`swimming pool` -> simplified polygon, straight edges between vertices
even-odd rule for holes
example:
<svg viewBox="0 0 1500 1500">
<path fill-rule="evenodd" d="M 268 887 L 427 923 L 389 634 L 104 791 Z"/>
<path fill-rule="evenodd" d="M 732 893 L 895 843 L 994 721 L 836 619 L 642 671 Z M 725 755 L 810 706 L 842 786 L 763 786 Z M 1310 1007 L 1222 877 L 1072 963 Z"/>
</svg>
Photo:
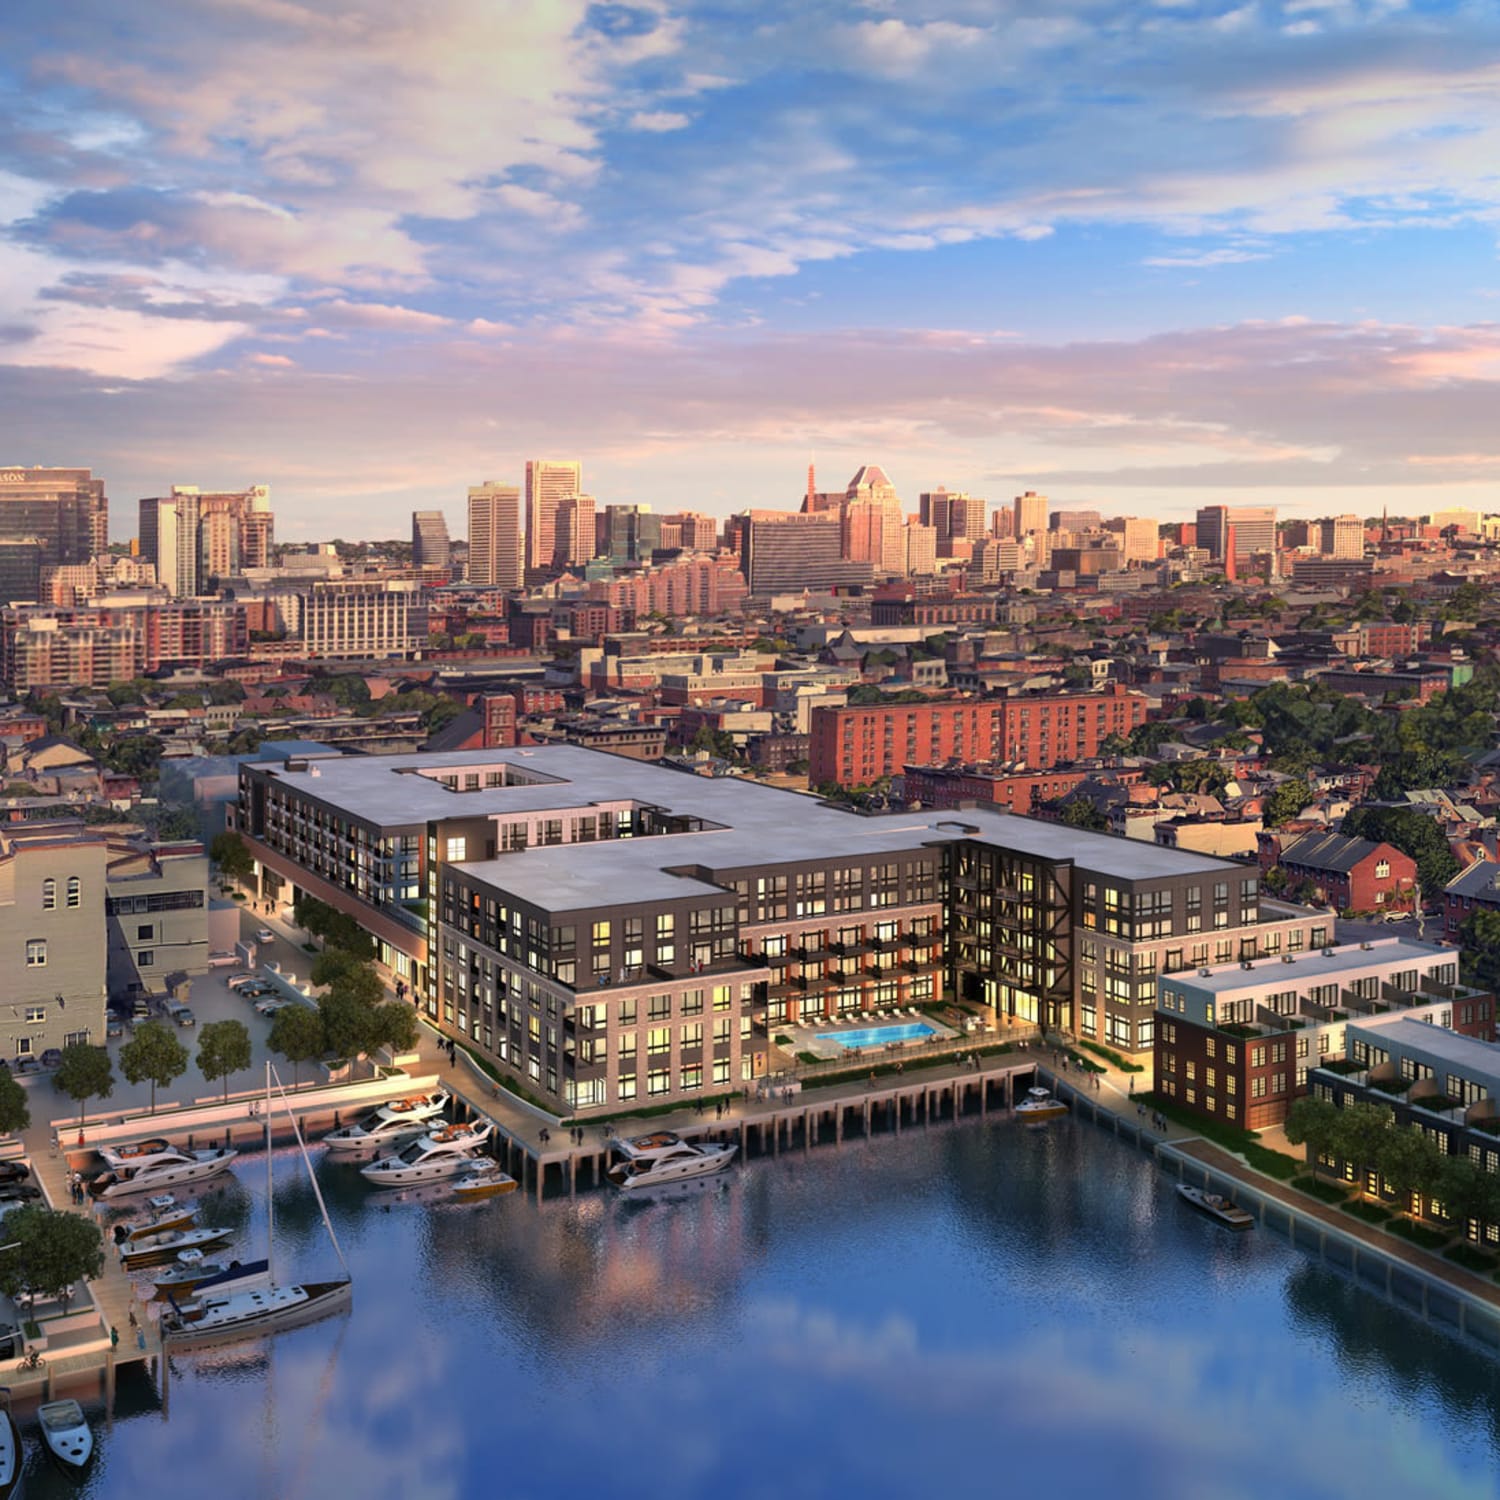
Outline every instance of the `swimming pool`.
<svg viewBox="0 0 1500 1500">
<path fill-rule="evenodd" d="M 936 1028 L 923 1022 L 914 1022 L 900 1025 L 892 1025 L 839 1032 L 815 1033 L 815 1040 L 830 1042 L 848 1049 L 861 1049 L 893 1043 L 924 1039 L 936 1034 Z"/>
</svg>

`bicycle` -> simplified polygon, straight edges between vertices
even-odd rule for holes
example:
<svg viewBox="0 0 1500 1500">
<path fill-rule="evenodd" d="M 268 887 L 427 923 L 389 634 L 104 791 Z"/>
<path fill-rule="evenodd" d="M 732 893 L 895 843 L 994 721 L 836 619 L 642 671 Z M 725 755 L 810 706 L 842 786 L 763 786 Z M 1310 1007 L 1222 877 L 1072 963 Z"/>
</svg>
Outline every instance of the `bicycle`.
<svg viewBox="0 0 1500 1500">
<path fill-rule="evenodd" d="M 34 1371 L 42 1367 L 44 1363 L 39 1349 L 35 1346 L 28 1346 L 20 1362 L 20 1368 L 29 1371 Z"/>
</svg>

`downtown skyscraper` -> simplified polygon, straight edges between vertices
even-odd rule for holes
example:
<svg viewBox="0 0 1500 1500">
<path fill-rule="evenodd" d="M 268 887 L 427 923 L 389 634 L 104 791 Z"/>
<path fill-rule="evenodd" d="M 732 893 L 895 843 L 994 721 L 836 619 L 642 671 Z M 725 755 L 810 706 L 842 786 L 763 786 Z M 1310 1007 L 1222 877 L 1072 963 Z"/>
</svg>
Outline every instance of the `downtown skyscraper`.
<svg viewBox="0 0 1500 1500">
<path fill-rule="evenodd" d="M 582 507 L 575 505 L 568 508 L 562 539 L 564 545 L 559 549 L 558 514 L 564 503 L 581 496 L 581 463 L 577 461 L 527 460 L 525 475 L 525 565 L 527 570 L 549 571 L 560 560 L 563 565 L 579 559 L 575 557 Z M 593 513 L 591 501 L 588 507 L 588 555 L 592 555 L 593 533 Z"/>
<path fill-rule="evenodd" d="M 481 586 L 519 589 L 523 581 L 523 562 L 520 491 L 517 486 L 487 481 L 468 490 L 469 540 L 468 581 Z"/>
</svg>

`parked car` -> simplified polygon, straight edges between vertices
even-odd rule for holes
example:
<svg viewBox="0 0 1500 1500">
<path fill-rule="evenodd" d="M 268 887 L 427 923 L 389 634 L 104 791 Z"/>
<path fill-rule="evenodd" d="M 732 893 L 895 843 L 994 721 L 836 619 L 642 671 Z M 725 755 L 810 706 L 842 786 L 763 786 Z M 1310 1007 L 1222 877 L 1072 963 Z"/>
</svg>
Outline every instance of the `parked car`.
<svg viewBox="0 0 1500 1500">
<path fill-rule="evenodd" d="M 257 930 L 254 935 L 257 943 L 266 944 L 273 942 L 275 935 L 270 929 L 263 927 Z"/>
<path fill-rule="evenodd" d="M 143 995 L 136 997 L 133 1003 L 131 1013 L 132 1018 L 136 1020 L 149 1019 L 154 1012 L 149 998 Z"/>
<path fill-rule="evenodd" d="M 48 1048 L 42 1053 L 40 1059 L 42 1068 L 48 1070 L 56 1069 L 61 1065 L 62 1053 L 60 1049 L 54 1048 Z"/>
<path fill-rule="evenodd" d="M 30 1168 L 26 1162 L 18 1160 L 0 1161 L 0 1188 L 12 1184 L 22 1182 L 30 1175 Z"/>
<path fill-rule="evenodd" d="M 248 984 L 261 982 L 259 976 L 251 971 L 239 971 L 227 977 L 225 984 L 230 990 L 237 991 Z"/>
<path fill-rule="evenodd" d="M 17 1057 L 11 1065 L 11 1072 L 20 1075 L 35 1074 L 41 1072 L 41 1066 L 38 1058 L 32 1055 L 23 1055 Z"/>
<path fill-rule="evenodd" d="M 42 1198 L 41 1188 L 29 1183 L 11 1183 L 0 1187 L 0 1204 L 9 1203 L 31 1202 Z"/>
<path fill-rule="evenodd" d="M 116 1016 L 111 1013 L 106 1023 L 106 1040 L 119 1038 L 123 1036 L 124 1028 L 123 1022 Z"/>
<path fill-rule="evenodd" d="M 237 992 L 242 999 L 252 1001 L 278 993 L 273 985 L 262 983 L 243 987 Z"/>
<path fill-rule="evenodd" d="M 1383 919 L 1386 924 L 1405 922 L 1411 920 L 1411 913 L 1404 911 L 1398 912 L 1390 912 L 1385 914 Z"/>
<path fill-rule="evenodd" d="M 177 1006 L 170 1013 L 171 1018 L 178 1027 L 186 1028 L 195 1026 L 195 1017 L 193 1011 L 188 1006 Z"/>
<path fill-rule="evenodd" d="M 264 1016 L 270 1016 L 296 1002 L 279 995 L 269 995 L 256 1001 L 254 1007 L 257 1013 Z"/>
</svg>

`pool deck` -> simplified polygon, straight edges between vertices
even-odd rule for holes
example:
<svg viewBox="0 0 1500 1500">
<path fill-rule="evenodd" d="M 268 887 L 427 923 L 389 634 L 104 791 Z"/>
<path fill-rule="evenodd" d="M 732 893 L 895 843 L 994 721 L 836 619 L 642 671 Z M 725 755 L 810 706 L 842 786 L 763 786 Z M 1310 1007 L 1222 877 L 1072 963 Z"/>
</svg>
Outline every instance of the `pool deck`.
<svg viewBox="0 0 1500 1500">
<path fill-rule="evenodd" d="M 792 1037 L 792 1052 L 806 1052 L 823 1059 L 830 1060 L 856 1054 L 848 1059 L 854 1064 L 860 1060 L 859 1054 L 867 1054 L 873 1059 L 886 1046 L 927 1040 L 931 1037 L 950 1039 L 960 1035 L 953 1028 L 920 1011 L 882 1016 L 855 1018 L 845 1025 L 823 1022 L 812 1025 L 803 1022 L 774 1024 L 776 1033 Z M 879 1034 L 883 1032 L 892 1033 L 889 1037 L 852 1047 L 839 1041 L 842 1036 Z M 915 1027 L 927 1028 L 916 1036 L 899 1037 L 895 1033 Z"/>
</svg>

